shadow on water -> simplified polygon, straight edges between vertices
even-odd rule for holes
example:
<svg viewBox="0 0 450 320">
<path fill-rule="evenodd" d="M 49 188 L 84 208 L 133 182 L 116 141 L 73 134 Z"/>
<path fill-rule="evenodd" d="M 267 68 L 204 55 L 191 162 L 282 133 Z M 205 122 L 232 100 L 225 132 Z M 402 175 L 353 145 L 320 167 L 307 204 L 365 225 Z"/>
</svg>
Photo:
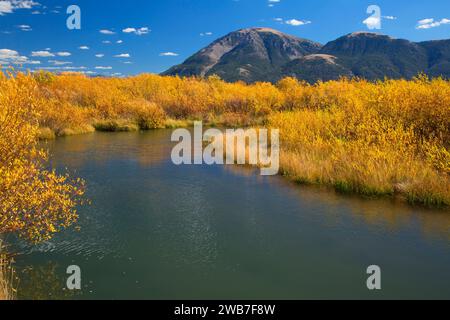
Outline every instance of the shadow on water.
<svg viewBox="0 0 450 320">
<path fill-rule="evenodd" d="M 299 186 L 281 177 L 261 177 L 258 170 L 233 166 L 174 166 L 170 159 L 172 146 L 169 129 L 144 133 L 96 134 L 60 139 L 48 143 L 52 157 L 52 165 L 60 170 L 65 168 L 86 180 L 91 206 L 80 208 L 80 231 L 68 230 L 58 235 L 52 241 L 33 247 L 21 242 L 15 243 L 19 272 L 23 277 L 19 289 L 21 298 L 40 298 L 53 291 L 51 298 L 66 294 L 64 290 L 67 265 L 79 265 L 82 271 L 83 291 L 68 298 L 99 299 L 257 299 L 362 298 L 367 299 L 388 298 L 450 298 L 450 216 L 447 212 L 409 206 L 394 200 L 361 198 L 354 196 L 343 196 L 322 188 Z M 366 289 L 366 268 L 373 264 L 380 265 L 383 273 L 383 291 L 374 293 Z"/>
</svg>

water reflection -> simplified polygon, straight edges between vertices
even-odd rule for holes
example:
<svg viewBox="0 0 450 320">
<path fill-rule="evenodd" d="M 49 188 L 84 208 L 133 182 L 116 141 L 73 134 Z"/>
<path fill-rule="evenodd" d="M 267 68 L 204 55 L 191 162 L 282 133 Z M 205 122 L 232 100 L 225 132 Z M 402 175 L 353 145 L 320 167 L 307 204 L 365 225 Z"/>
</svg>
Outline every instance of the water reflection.
<svg viewBox="0 0 450 320">
<path fill-rule="evenodd" d="M 22 266 L 19 276 L 20 280 L 18 287 L 18 299 L 24 300 L 28 299 L 37 300 L 64 300 L 73 299 L 82 294 L 81 292 L 66 290 L 66 279 L 61 276 L 63 271 L 57 263 L 52 262 L 48 262 L 41 265 Z"/>
<path fill-rule="evenodd" d="M 397 199 L 365 199 L 358 196 L 343 195 L 328 189 L 314 186 L 300 186 L 281 177 L 263 177 L 259 175 L 259 170 L 248 166 L 226 165 L 222 169 L 236 175 L 255 178 L 260 182 L 267 182 L 277 186 L 281 186 L 289 193 L 296 194 L 301 202 L 322 202 L 330 208 L 328 212 L 329 222 L 336 221 L 335 216 L 343 211 L 349 212 L 357 219 L 374 226 L 381 226 L 395 230 L 410 225 L 412 221 L 418 225 L 426 236 L 431 237 L 439 236 L 450 240 L 450 215 L 448 210 L 423 208 L 418 206 L 413 207 Z M 98 166 L 105 166 L 111 161 L 122 161 L 136 163 L 143 168 L 147 168 L 165 163 L 170 163 L 170 157 L 173 145 L 170 141 L 171 130 L 157 130 L 150 133 L 98 133 L 62 139 L 48 142 L 52 155 L 52 164 L 55 166 L 75 168 L 94 162 Z M 196 193 L 191 190 L 188 197 L 194 197 L 203 193 Z M 103 224 L 106 219 L 99 217 L 98 224 Z M 99 189 L 101 186 L 91 186 Z"/>
<path fill-rule="evenodd" d="M 364 288 L 365 267 L 375 262 L 387 270 L 382 298 L 450 297 L 450 275 L 446 271 L 450 267 L 449 214 L 442 211 L 409 206 L 398 201 L 382 199 L 375 200 L 337 194 L 324 188 L 299 186 L 281 177 L 262 177 L 259 170 L 240 166 L 174 166 L 170 159 L 172 145 L 170 141 L 171 129 L 144 133 L 96 134 L 56 140 L 50 143 L 53 165 L 59 170 L 66 168 L 87 180 L 87 195 L 93 205 L 80 208 L 79 232 L 71 229 L 59 234 L 51 241 L 36 247 L 20 242 L 15 244 L 16 252 L 22 253 L 17 259 L 19 266 L 32 266 L 31 271 L 24 271 L 21 298 L 45 297 L 45 289 L 54 297 L 64 296 L 63 287 L 66 267 L 74 263 L 82 268 L 84 283 L 81 298 L 114 299 L 234 299 L 371 298 L 371 293 Z M 45 277 L 61 277 L 53 282 Z"/>
<path fill-rule="evenodd" d="M 166 142 L 166 138 L 170 138 L 167 131 L 163 130 L 156 130 L 151 133 L 156 139 L 148 139 L 148 133 L 137 132 L 123 133 L 96 133 L 70 137 L 61 138 L 56 140 L 42 143 L 42 146 L 51 150 L 51 161 L 54 166 L 69 167 L 78 167 L 82 166 L 88 162 L 98 165 L 106 165 L 110 160 L 119 161 L 132 161 L 137 163 L 143 167 L 148 167 L 159 164 L 170 159 L 172 145 Z M 116 142 L 111 143 L 112 137 Z"/>
<path fill-rule="evenodd" d="M 225 166 L 224 169 L 228 172 L 238 175 L 249 177 L 255 177 L 260 182 L 265 182 L 282 188 L 287 192 L 296 196 L 301 203 L 322 203 L 330 209 L 326 211 L 329 223 L 340 221 L 338 217 L 342 212 L 351 213 L 355 219 L 362 221 L 367 224 L 391 229 L 393 231 L 409 226 L 413 223 L 418 225 L 425 236 L 430 237 L 440 237 L 450 241 L 450 211 L 443 209 L 434 209 L 417 206 L 411 206 L 400 199 L 380 198 L 365 198 L 358 195 L 347 195 L 336 192 L 329 188 L 316 186 L 300 185 L 283 177 L 258 177 L 259 171 L 247 166 Z"/>
</svg>

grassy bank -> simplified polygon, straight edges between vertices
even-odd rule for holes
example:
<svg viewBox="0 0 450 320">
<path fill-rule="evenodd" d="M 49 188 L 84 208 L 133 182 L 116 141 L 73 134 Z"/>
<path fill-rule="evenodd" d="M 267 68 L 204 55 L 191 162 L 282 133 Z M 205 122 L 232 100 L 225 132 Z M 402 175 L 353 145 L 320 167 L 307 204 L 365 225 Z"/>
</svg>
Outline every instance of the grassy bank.
<svg viewBox="0 0 450 320">
<path fill-rule="evenodd" d="M 336 109 L 322 112 L 301 111 L 275 115 L 270 118 L 270 125 L 281 129 L 281 145 L 280 166 L 283 174 L 296 182 L 304 184 L 320 184 L 332 186 L 338 192 L 359 194 L 372 197 L 383 196 L 401 196 L 409 202 L 435 207 L 444 207 L 450 205 L 450 196 L 449 175 L 437 168 L 448 164 L 446 149 L 428 149 L 431 145 L 414 143 L 417 138 L 412 131 L 398 126 L 395 122 L 378 120 L 369 118 L 361 122 L 360 118 L 355 122 Z M 338 123 L 346 118 L 346 127 Z M 354 134 L 361 130 L 366 132 L 363 134 Z"/>
<path fill-rule="evenodd" d="M 372 196 L 401 196 L 411 203 L 445 207 L 450 205 L 450 82 L 442 79 L 430 80 L 422 76 L 412 81 L 394 80 L 371 82 L 345 79 L 310 85 L 287 77 L 276 84 L 260 83 L 249 85 L 242 83 L 225 83 L 215 76 L 207 79 L 168 77 L 147 74 L 128 78 L 90 78 L 77 74 L 52 75 L 48 72 L 32 75 L 18 75 L 21 81 L 33 83 L 35 88 L 33 98 L 38 110 L 42 139 L 94 131 L 130 131 L 189 126 L 193 120 L 201 120 L 208 124 L 235 127 L 264 125 L 280 129 L 281 139 L 281 164 L 283 173 L 298 182 L 329 185 L 341 192 L 349 192 Z M 0 82 L 9 80 L 4 76 Z"/>
</svg>

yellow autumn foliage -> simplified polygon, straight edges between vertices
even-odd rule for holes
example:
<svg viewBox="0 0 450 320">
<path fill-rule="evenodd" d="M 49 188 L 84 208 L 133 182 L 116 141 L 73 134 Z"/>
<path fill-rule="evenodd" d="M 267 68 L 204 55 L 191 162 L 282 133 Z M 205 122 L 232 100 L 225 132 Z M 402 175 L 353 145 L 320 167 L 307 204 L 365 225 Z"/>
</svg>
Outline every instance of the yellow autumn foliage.
<svg viewBox="0 0 450 320">
<path fill-rule="evenodd" d="M 50 239 L 57 232 L 75 223 L 78 218 L 76 208 L 82 201 L 84 182 L 46 169 L 47 153 L 37 147 L 38 138 L 48 139 L 60 136 L 91 132 L 95 130 L 116 131 L 144 130 L 167 127 L 187 126 L 194 120 L 202 120 L 211 125 L 238 126 L 264 125 L 281 130 L 281 173 L 298 182 L 333 186 L 337 191 L 358 193 L 370 196 L 381 195 L 399 195 L 410 202 L 434 206 L 450 207 L 450 82 L 442 79 L 429 79 L 422 75 L 413 80 L 389 80 L 374 82 L 344 79 L 311 85 L 292 78 L 285 78 L 276 84 L 264 83 L 246 84 L 241 82 L 227 83 L 215 76 L 206 79 L 169 77 L 147 74 L 126 78 L 90 78 L 80 74 L 71 73 L 58 75 L 46 72 L 24 74 L 10 72 L 0 73 L 0 234 L 14 233 L 34 243 Z M 0 299 L 11 295 L 0 261 Z"/>
<path fill-rule="evenodd" d="M 0 74 L 0 234 L 15 233 L 32 242 L 39 242 L 51 238 L 56 232 L 73 224 L 77 219 L 76 207 L 79 203 L 84 191 L 84 183 L 80 179 L 72 180 L 66 175 L 60 175 L 53 171 L 46 170 L 47 153 L 37 147 L 37 137 L 40 115 L 38 106 L 42 104 L 38 91 L 37 83 L 32 77 L 19 74 L 15 76 Z"/>
<path fill-rule="evenodd" d="M 88 132 L 94 130 L 117 131 L 144 130 L 164 127 L 185 126 L 195 120 L 202 120 L 210 125 L 241 126 L 263 125 L 281 129 L 281 161 L 284 174 L 300 182 L 330 185 L 341 191 L 349 191 L 369 195 L 398 194 L 415 203 L 446 206 L 450 204 L 450 155 L 449 151 L 450 131 L 450 82 L 442 79 L 429 79 L 422 75 L 413 80 L 389 80 L 374 82 L 344 79 L 311 85 L 292 78 L 285 78 L 276 84 L 264 83 L 246 84 L 241 82 L 227 83 L 215 76 L 206 79 L 193 77 L 189 78 L 169 77 L 147 74 L 125 78 L 94 78 L 72 73 L 57 75 L 41 72 L 30 75 L 20 75 L 20 81 L 32 83 L 36 86 L 30 97 L 36 107 L 41 136 L 48 137 Z"/>
<path fill-rule="evenodd" d="M 399 80 L 390 80 L 375 83 L 344 80 L 318 84 L 314 86 L 303 85 L 303 91 L 290 79 L 286 79 L 279 83 L 280 89 L 286 92 L 292 111 L 272 114 L 269 118 L 269 126 L 280 129 L 281 145 L 281 164 L 284 174 L 299 182 L 333 185 L 339 191 L 360 193 L 367 195 L 399 194 L 405 196 L 409 202 L 437 206 L 448 206 L 450 202 L 450 155 L 449 151 L 450 131 L 450 83 L 441 79 L 430 80 L 422 76 L 413 81 Z"/>
</svg>

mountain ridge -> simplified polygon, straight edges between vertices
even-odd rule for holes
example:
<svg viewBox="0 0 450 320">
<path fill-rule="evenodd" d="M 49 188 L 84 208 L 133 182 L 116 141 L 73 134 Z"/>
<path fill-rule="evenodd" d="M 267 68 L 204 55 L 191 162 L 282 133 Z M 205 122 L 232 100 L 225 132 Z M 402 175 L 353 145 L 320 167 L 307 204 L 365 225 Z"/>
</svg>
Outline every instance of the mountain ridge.
<svg viewBox="0 0 450 320">
<path fill-rule="evenodd" d="M 371 80 L 390 78 L 404 78 L 409 79 L 420 73 L 425 73 L 434 77 L 439 76 L 450 77 L 450 39 L 419 42 L 393 38 L 387 35 L 363 31 L 350 33 L 324 44 L 286 34 L 274 29 L 259 27 L 242 29 L 230 33 L 216 40 L 187 59 L 182 64 L 176 65 L 161 74 L 165 75 L 194 76 L 206 77 L 212 75 L 217 75 L 228 82 L 243 81 L 250 83 L 258 81 L 275 82 L 284 77 L 290 76 L 312 83 L 319 81 L 335 80 L 343 76 L 348 77 L 359 77 Z"/>
</svg>

